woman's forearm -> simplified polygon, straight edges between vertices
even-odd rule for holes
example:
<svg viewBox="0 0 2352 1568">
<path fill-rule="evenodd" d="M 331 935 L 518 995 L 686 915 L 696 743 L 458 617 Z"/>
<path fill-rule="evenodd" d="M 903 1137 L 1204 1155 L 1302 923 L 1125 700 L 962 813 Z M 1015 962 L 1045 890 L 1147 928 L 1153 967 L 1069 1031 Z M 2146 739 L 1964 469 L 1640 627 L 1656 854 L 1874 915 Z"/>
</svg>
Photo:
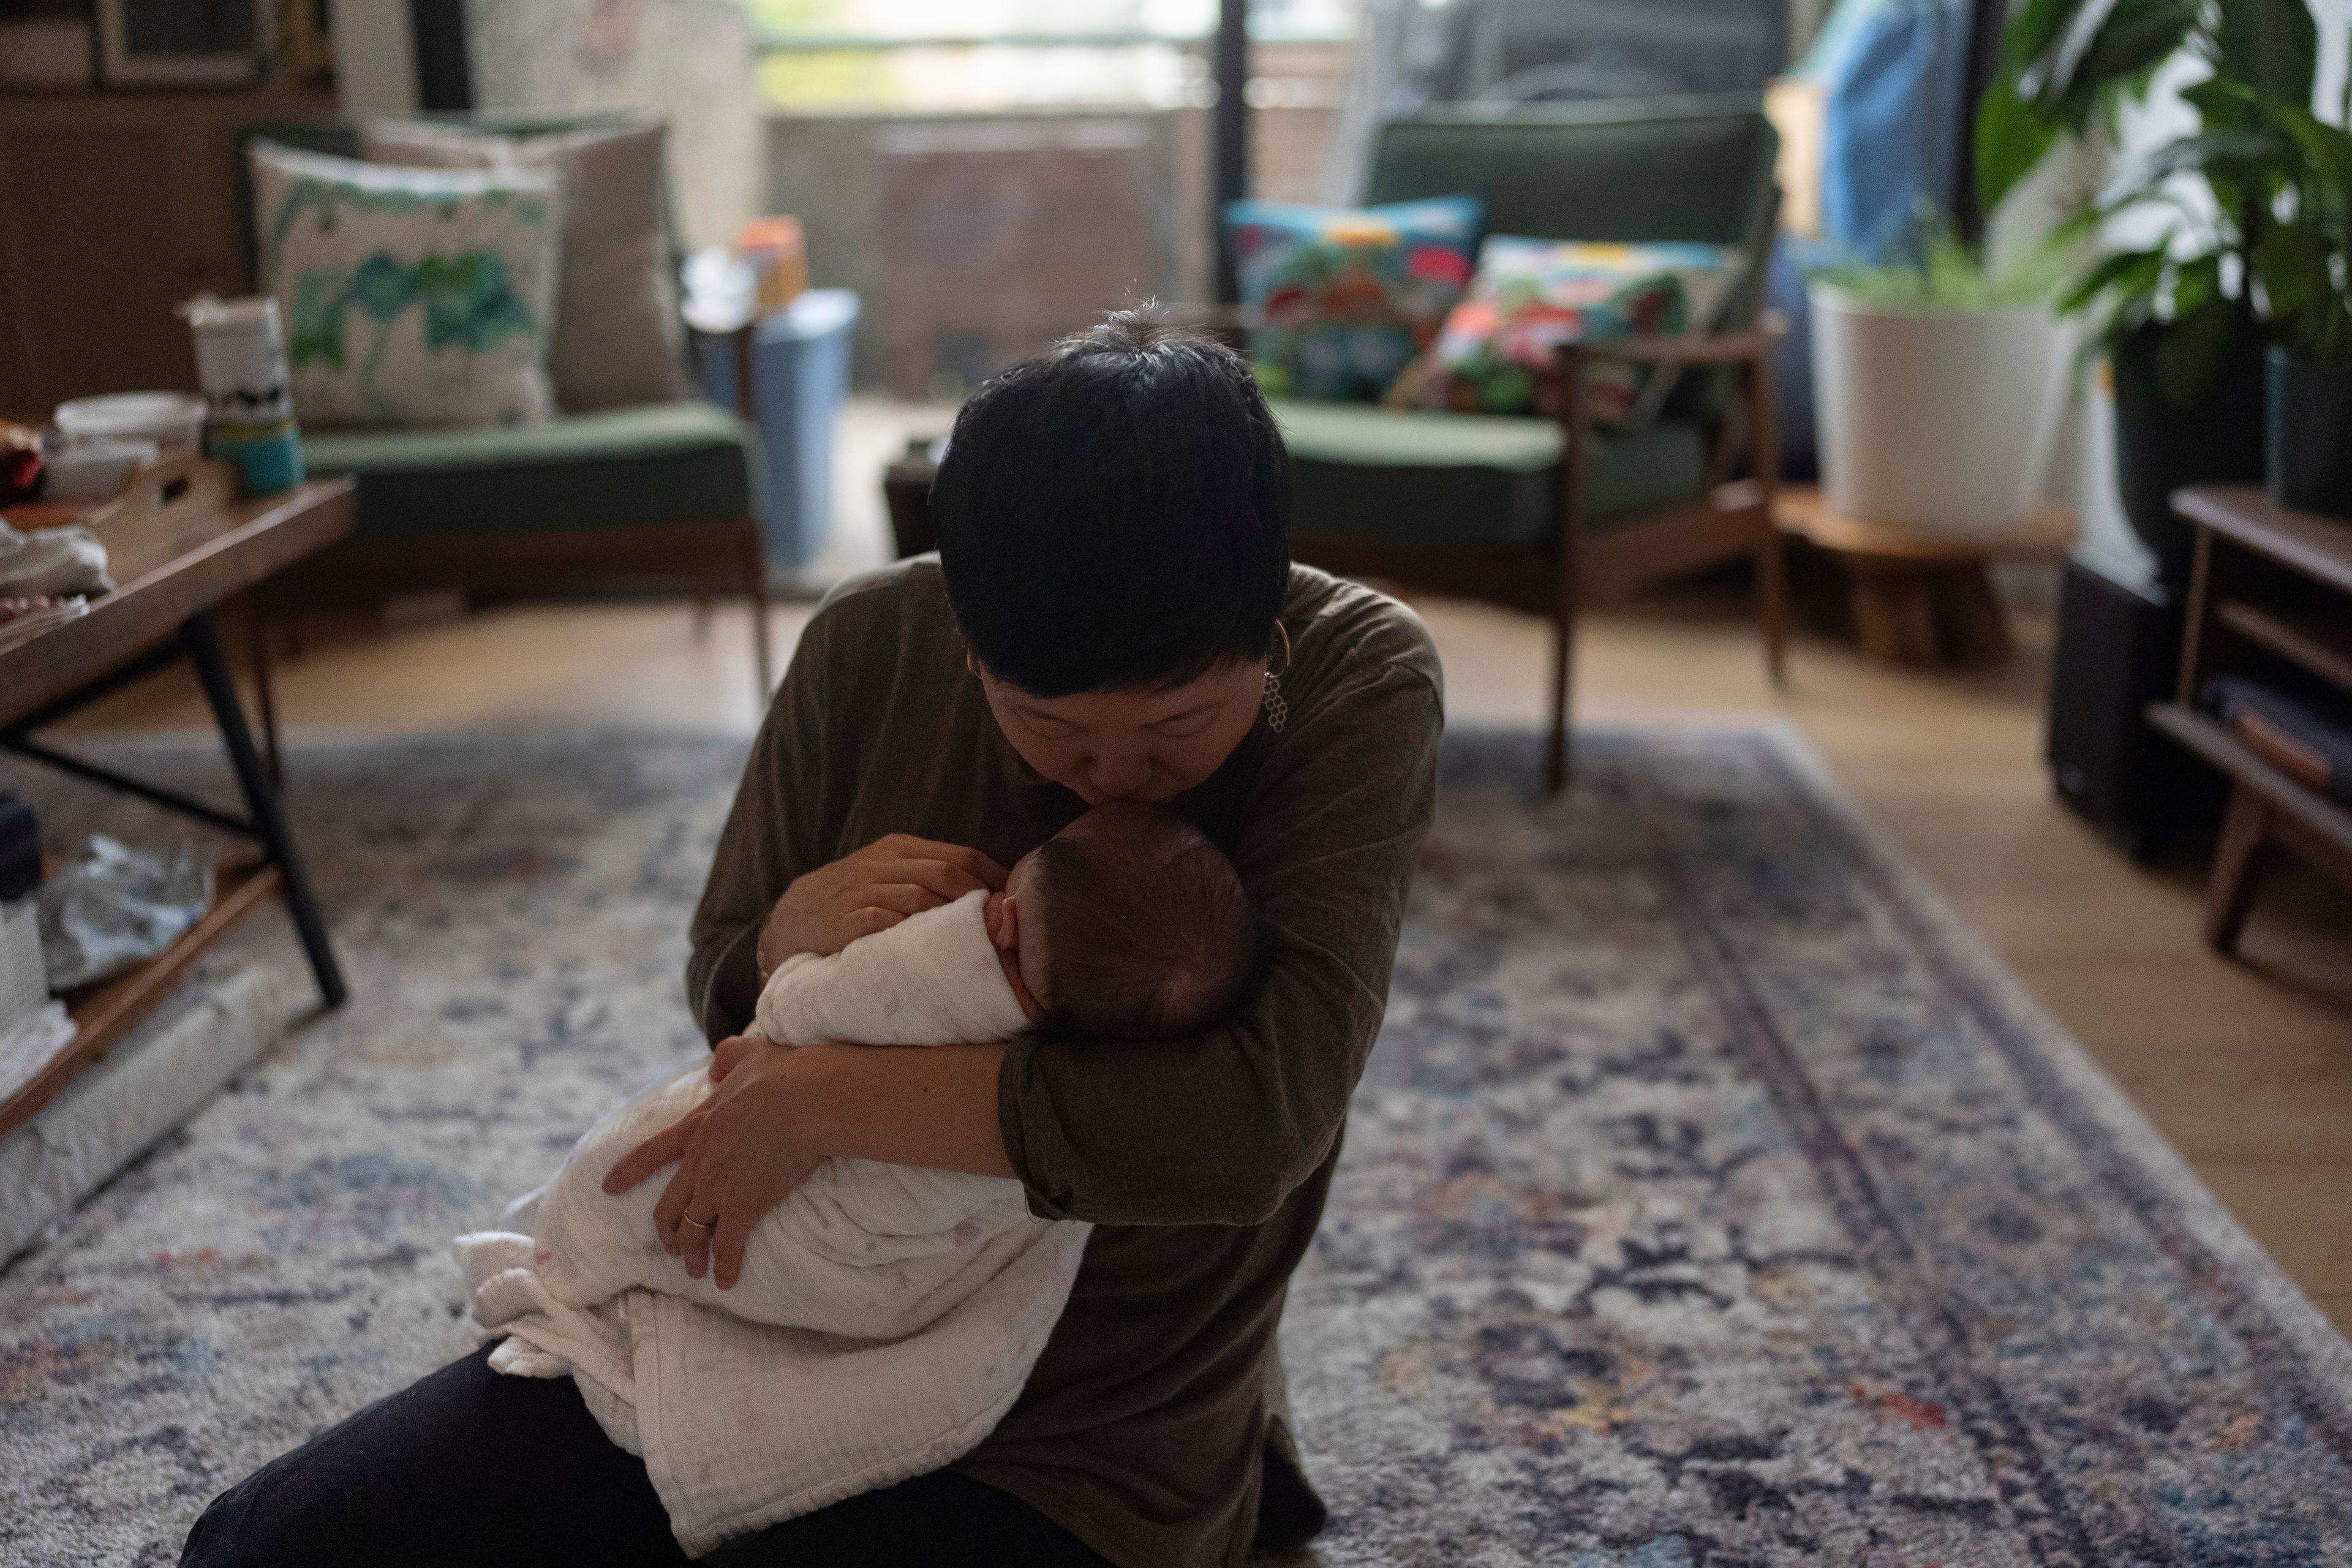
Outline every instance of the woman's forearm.
<svg viewBox="0 0 2352 1568">
<path fill-rule="evenodd" d="M 996 1085 L 1004 1048 L 997 1045 L 935 1047 L 812 1046 L 797 1047 L 796 1105 L 807 1147 L 833 1155 L 994 1177 L 1014 1177 L 1000 1129 Z"/>
</svg>

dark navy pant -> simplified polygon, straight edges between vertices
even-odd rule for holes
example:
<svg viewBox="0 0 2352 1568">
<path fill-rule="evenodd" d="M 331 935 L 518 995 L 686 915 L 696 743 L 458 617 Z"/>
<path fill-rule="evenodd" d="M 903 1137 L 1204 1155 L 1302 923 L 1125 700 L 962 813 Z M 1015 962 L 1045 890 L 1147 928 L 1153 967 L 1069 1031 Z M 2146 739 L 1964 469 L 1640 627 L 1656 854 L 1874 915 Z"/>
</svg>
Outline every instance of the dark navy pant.
<svg viewBox="0 0 2352 1568">
<path fill-rule="evenodd" d="M 362 1411 L 265 1467 L 215 1500 L 189 1535 L 182 1568 L 351 1568 L 482 1565 L 635 1568 L 686 1563 L 641 1460 L 611 1444 L 568 1379 L 509 1378 L 488 1370 L 488 1346 Z M 941 1470 L 855 1498 L 734 1542 L 701 1561 L 726 1568 L 1110 1568 L 1107 1561 L 1023 1501 L 956 1472 Z"/>
</svg>

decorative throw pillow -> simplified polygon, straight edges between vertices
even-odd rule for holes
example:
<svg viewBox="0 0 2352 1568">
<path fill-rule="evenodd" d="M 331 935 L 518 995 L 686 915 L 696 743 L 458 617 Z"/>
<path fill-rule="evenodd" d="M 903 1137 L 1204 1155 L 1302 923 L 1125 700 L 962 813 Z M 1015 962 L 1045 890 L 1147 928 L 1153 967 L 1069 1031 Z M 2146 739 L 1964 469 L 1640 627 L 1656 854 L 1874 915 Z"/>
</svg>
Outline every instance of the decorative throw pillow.
<svg viewBox="0 0 2352 1568">
<path fill-rule="evenodd" d="M 1428 354 L 1398 380 L 1391 403 L 1468 412 L 1559 414 L 1561 397 L 1554 354 L 1562 343 L 1704 330 L 1714 324 L 1738 268 L 1738 252 L 1713 245 L 1670 243 L 1635 245 L 1548 240 L 1497 235 L 1486 239 L 1467 297 L 1452 310 Z M 1622 426 L 1647 423 L 1672 387 L 1672 368 L 1601 359 L 1587 376 L 1588 405 L 1596 423 Z"/>
<path fill-rule="evenodd" d="M 1376 401 L 1402 368 L 1429 342 L 1468 280 L 1483 208 L 1477 198 L 1463 195 L 1354 210 L 1326 209 L 1251 200 L 1228 203 L 1223 216 L 1243 300 L 1261 310 L 1265 321 L 1252 333 L 1252 358 L 1268 394 L 1321 400 Z"/>
<path fill-rule="evenodd" d="M 667 124 L 656 119 L 534 136 L 510 136 L 467 126 L 422 121 L 386 121 L 362 130 L 362 154 L 371 163 L 422 167 L 550 169 L 560 176 L 563 198 L 562 252 L 549 368 L 558 406 L 582 412 L 688 396 L 667 195 Z"/>
<path fill-rule="evenodd" d="M 293 396 L 299 418 L 319 425 L 473 426 L 530 422 L 545 417 L 551 405 L 545 363 L 555 283 L 561 207 L 556 177 L 547 170 L 445 171 L 390 168 L 256 142 L 252 151 L 261 287 L 278 299 L 286 323 Z"/>
</svg>

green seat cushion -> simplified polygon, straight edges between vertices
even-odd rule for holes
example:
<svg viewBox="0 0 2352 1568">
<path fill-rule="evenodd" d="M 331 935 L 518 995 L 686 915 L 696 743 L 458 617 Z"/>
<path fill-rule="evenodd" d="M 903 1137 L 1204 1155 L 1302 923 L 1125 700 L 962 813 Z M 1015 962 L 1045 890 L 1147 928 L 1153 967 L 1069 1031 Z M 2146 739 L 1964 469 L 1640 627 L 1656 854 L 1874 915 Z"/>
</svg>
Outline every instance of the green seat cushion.
<svg viewBox="0 0 2352 1568">
<path fill-rule="evenodd" d="M 1294 530 L 1298 533 L 1424 543 L 1534 544 L 1550 534 L 1563 435 L 1552 419 L 1391 410 L 1360 405 L 1279 400 L 1273 405 L 1290 451 Z M 1583 508 L 1587 529 L 1601 529 L 1699 499 L 1706 491 L 1706 440 L 1696 423 L 1664 418 L 1634 431 L 1591 436 L 1585 451 Z"/>
<path fill-rule="evenodd" d="M 737 521 L 752 516 L 752 448 L 743 424 L 730 412 L 701 401 L 680 401 L 567 415 L 532 425 L 457 429 L 312 430 L 302 437 L 306 466 L 314 476 L 353 475 L 358 479 L 358 531 L 374 536 L 583 529 L 697 521 Z"/>
</svg>

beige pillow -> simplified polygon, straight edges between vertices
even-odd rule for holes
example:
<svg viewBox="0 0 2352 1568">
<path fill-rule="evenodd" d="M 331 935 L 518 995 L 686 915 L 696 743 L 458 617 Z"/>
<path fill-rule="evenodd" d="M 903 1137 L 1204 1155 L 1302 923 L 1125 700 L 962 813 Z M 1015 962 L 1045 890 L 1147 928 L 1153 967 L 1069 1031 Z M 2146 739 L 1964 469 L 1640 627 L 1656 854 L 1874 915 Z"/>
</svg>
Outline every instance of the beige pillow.
<svg viewBox="0 0 2352 1568">
<path fill-rule="evenodd" d="M 560 407 L 583 411 L 677 399 L 688 395 L 667 221 L 665 123 L 651 121 L 534 136 L 511 136 L 466 126 L 418 121 L 387 121 L 368 126 L 362 134 L 362 153 L 371 163 L 427 167 L 549 168 L 560 176 L 564 192 L 562 261 L 549 370 Z"/>
</svg>

